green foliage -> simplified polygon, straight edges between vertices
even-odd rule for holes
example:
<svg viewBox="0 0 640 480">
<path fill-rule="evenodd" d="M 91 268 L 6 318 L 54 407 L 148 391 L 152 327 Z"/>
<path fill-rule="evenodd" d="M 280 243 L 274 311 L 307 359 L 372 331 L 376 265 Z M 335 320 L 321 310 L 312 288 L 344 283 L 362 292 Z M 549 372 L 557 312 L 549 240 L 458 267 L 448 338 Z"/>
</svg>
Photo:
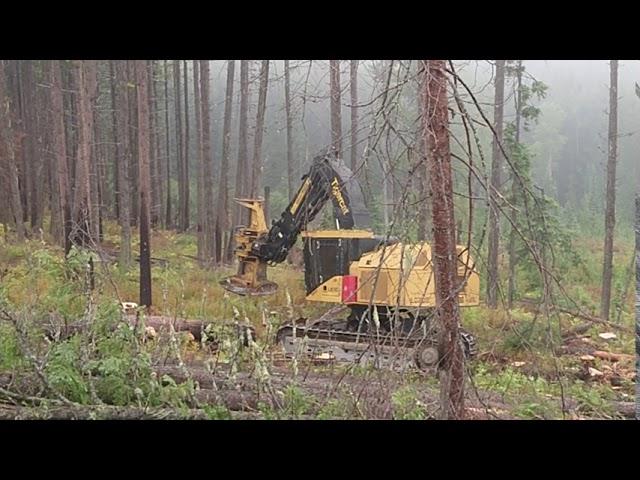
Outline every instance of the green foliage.
<svg viewBox="0 0 640 480">
<path fill-rule="evenodd" d="M 228 408 L 223 405 L 204 405 L 202 408 L 209 420 L 232 420 L 232 415 Z"/>
<path fill-rule="evenodd" d="M 393 416 L 394 419 L 405 420 L 422 420 L 428 418 L 429 415 L 423 403 L 419 400 L 418 393 L 414 386 L 410 385 L 406 385 L 398 389 L 392 394 Z"/>
</svg>

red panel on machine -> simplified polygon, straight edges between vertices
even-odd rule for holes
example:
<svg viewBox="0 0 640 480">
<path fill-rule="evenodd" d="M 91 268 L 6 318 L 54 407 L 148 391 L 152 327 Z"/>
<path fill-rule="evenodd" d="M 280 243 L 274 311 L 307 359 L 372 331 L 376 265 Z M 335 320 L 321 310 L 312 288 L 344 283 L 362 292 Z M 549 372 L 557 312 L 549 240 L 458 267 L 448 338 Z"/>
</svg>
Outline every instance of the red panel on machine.
<svg viewBox="0 0 640 480">
<path fill-rule="evenodd" d="M 358 280 L 357 276 L 351 275 L 346 275 L 342 277 L 342 302 L 344 303 L 357 302 L 357 296 Z"/>
</svg>

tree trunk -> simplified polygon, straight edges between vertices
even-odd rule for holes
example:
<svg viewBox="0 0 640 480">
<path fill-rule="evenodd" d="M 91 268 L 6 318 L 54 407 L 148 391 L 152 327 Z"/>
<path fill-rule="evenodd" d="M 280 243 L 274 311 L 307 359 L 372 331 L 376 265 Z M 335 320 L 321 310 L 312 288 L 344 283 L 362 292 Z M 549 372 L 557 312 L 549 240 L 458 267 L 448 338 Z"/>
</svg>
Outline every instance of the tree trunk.
<svg viewBox="0 0 640 480">
<path fill-rule="evenodd" d="M 511 309 L 515 300 L 516 282 L 516 269 L 517 265 L 516 248 L 516 229 L 511 227 L 509 237 L 509 265 L 508 288 L 508 308 Z M 522 105 L 522 62 L 520 59 L 517 64 L 516 94 L 515 117 L 516 126 L 515 131 L 515 144 L 518 145 L 520 140 L 520 128 Z M 517 205 L 520 188 L 517 177 L 515 172 L 512 172 L 511 197 L 512 205 Z M 517 216 L 516 212 L 512 212 L 512 217 L 513 223 L 516 224 Z"/>
<path fill-rule="evenodd" d="M 235 62 L 232 60 L 228 62 L 224 117 L 223 128 L 223 140 L 222 150 L 223 150 L 220 170 L 215 233 L 216 257 L 216 262 L 219 263 L 223 260 L 223 239 L 229 227 L 228 188 L 228 173 L 231 133 L 231 126 L 232 106 Z"/>
<path fill-rule="evenodd" d="M 70 237 L 72 225 L 70 203 L 69 174 L 67 162 L 67 156 L 64 121 L 63 97 L 61 81 L 61 74 L 60 61 L 49 61 L 49 69 L 51 89 L 51 100 L 52 138 L 53 150 L 55 158 L 55 173 L 58 189 L 58 198 L 60 205 L 60 212 L 61 216 L 58 220 L 62 226 L 63 234 L 63 244 L 65 256 L 69 253 L 71 246 L 71 241 Z"/>
<path fill-rule="evenodd" d="M 286 144 L 287 166 L 287 175 L 288 197 L 291 200 L 294 194 L 294 176 L 292 142 L 292 129 L 291 106 L 290 81 L 290 72 L 289 61 L 285 59 L 284 64 L 285 88 L 285 105 L 286 127 Z"/>
<path fill-rule="evenodd" d="M 424 110 L 426 121 L 424 132 L 433 201 L 432 216 L 434 239 L 432 252 L 437 306 L 437 317 L 442 329 L 439 341 L 440 364 L 441 414 L 444 419 L 461 419 L 464 415 L 464 357 L 459 335 L 459 326 L 460 316 L 457 291 L 457 259 L 455 239 L 455 224 L 453 202 L 453 193 L 448 123 L 447 85 L 444 60 L 427 60 L 424 76 L 425 101 Z"/>
<path fill-rule="evenodd" d="M 202 143 L 202 137 L 201 114 L 202 109 L 200 91 L 199 61 L 193 60 L 193 71 L 194 103 L 196 131 L 197 159 L 197 258 L 202 265 L 205 257 L 204 248 L 204 234 L 205 216 L 204 193 L 204 169 Z"/>
<path fill-rule="evenodd" d="M 184 118 L 185 130 L 184 139 L 182 140 L 183 146 L 182 176 L 184 183 L 183 192 L 184 190 L 184 197 L 181 201 L 181 211 L 182 225 L 181 229 L 184 231 L 188 230 L 190 225 L 189 199 L 190 195 L 189 184 L 189 122 L 188 95 L 188 80 L 187 63 L 184 59 L 183 68 L 184 104 Z"/>
<path fill-rule="evenodd" d="M 159 221 L 159 212 L 161 203 L 158 198 L 159 193 L 157 180 L 158 172 L 158 154 L 156 146 L 157 129 L 156 126 L 156 111 L 154 69 L 154 61 L 149 61 L 147 70 L 149 95 L 149 123 L 150 145 L 150 153 L 151 197 L 150 207 L 151 223 L 152 228 L 158 227 Z"/>
<path fill-rule="evenodd" d="M 19 184 L 16 148 L 17 133 L 14 129 L 14 117 L 13 106 L 6 87 L 6 73 L 4 61 L 0 59 L 0 168 L 5 167 L 8 186 L 10 207 L 18 239 L 20 241 L 24 240 L 25 236 L 24 220 Z"/>
<path fill-rule="evenodd" d="M 138 161 L 140 185 L 139 187 L 140 197 L 139 203 L 140 207 L 139 221 L 140 237 L 140 304 L 150 308 L 152 304 L 152 298 L 150 244 L 150 194 L 151 188 L 150 163 L 149 111 L 147 61 L 135 61 L 137 96 L 138 128 Z"/>
<path fill-rule="evenodd" d="M 499 224 L 499 212 L 496 204 L 497 198 L 493 191 L 501 188 L 502 153 L 499 146 L 503 141 L 503 118 L 504 96 L 505 60 L 496 60 L 495 94 L 494 105 L 494 128 L 496 133 L 492 143 L 492 156 L 491 177 L 489 197 L 489 217 L 487 283 L 487 305 L 491 308 L 497 308 L 499 279 L 498 268 L 500 225 Z"/>
<path fill-rule="evenodd" d="M 618 75 L 618 60 L 611 60 L 610 65 L 609 123 L 608 132 L 608 151 L 605 218 L 605 233 L 602 290 L 601 309 L 601 318 L 606 321 L 609 321 L 613 260 L 613 242 L 615 222 L 615 208 L 616 192 L 615 188 L 616 176 L 617 150 L 617 111 L 618 97 L 617 93 Z"/>
<path fill-rule="evenodd" d="M 76 84 L 78 90 L 76 99 L 78 116 L 78 143 L 75 178 L 75 187 L 73 207 L 73 220 L 72 243 L 82 246 L 89 246 L 94 240 L 92 236 L 94 220 L 91 216 L 90 201 L 91 197 L 90 190 L 90 173 L 91 151 L 93 128 L 93 115 L 91 109 L 91 95 L 88 76 L 88 61 L 74 60 Z"/>
<path fill-rule="evenodd" d="M 182 119 L 182 97 L 180 71 L 180 61 L 176 59 L 173 63 L 174 85 L 174 102 L 176 143 L 178 184 L 178 213 L 176 222 L 178 227 L 178 231 L 184 231 L 184 219 L 182 218 L 183 208 L 183 204 L 186 194 L 183 161 L 184 163 L 184 155 Z"/>
<path fill-rule="evenodd" d="M 259 193 L 262 176 L 262 145 L 264 130 L 264 122 L 266 107 L 266 102 L 268 86 L 269 64 L 269 60 L 263 60 L 261 65 L 260 76 L 258 104 L 256 119 L 256 125 L 254 141 L 253 162 L 252 166 L 251 185 L 250 193 L 253 198 L 256 198 Z"/>
<path fill-rule="evenodd" d="M 136 226 L 139 219 L 140 206 L 139 205 L 139 187 L 140 183 L 139 174 L 139 167 L 138 163 L 139 159 L 138 144 L 137 95 L 137 91 L 135 87 L 136 79 L 135 64 L 130 59 L 127 63 L 127 70 L 128 82 L 134 88 L 127 88 L 128 110 L 129 114 L 128 118 L 129 132 L 129 142 L 131 154 L 129 158 L 129 168 L 128 172 L 129 178 L 129 185 L 131 204 L 130 216 L 132 221 L 132 226 Z"/>
<path fill-rule="evenodd" d="M 21 90 L 23 97 L 24 126 L 26 134 L 24 155 L 25 153 L 26 168 L 24 172 L 26 179 L 25 185 L 28 185 L 28 199 L 30 222 L 32 232 L 35 232 L 42 227 L 41 208 L 42 197 L 40 175 L 42 164 L 40 153 L 37 148 L 37 137 L 35 104 L 36 100 L 35 85 L 34 60 L 19 61 L 19 66 L 22 70 L 21 81 Z"/>
<path fill-rule="evenodd" d="M 248 113 L 249 91 L 249 61 L 245 60 L 240 60 L 240 101 L 239 122 L 238 145 L 238 156 L 236 168 L 235 193 L 235 198 L 243 198 L 249 194 L 245 188 L 247 181 L 246 177 L 251 175 L 248 171 Z M 234 209 L 235 214 L 233 224 L 234 228 L 242 222 L 243 213 L 242 206 L 235 204 Z"/>
<path fill-rule="evenodd" d="M 357 74 L 358 64 L 358 60 L 351 60 L 350 65 L 350 80 L 351 124 L 351 146 L 350 150 L 351 156 L 351 160 L 350 164 L 352 172 L 357 172 L 357 148 L 358 112 L 357 108 L 358 100 L 358 78 Z"/>
<path fill-rule="evenodd" d="M 200 88 L 202 136 L 203 154 L 204 178 L 204 202 L 205 206 L 204 237 L 204 242 L 203 249 L 205 254 L 204 259 L 206 265 L 210 266 L 215 259 L 214 254 L 215 249 L 213 232 L 215 212 L 214 212 L 212 183 L 213 181 L 213 163 L 210 128 L 209 82 L 209 62 L 203 59 L 200 63 L 200 78 L 201 84 Z"/>
<path fill-rule="evenodd" d="M 131 205 L 129 172 L 131 155 L 131 150 L 128 120 L 128 104 L 127 97 L 128 81 L 125 64 L 121 61 L 111 61 L 115 71 L 114 113 L 115 117 L 115 144 L 119 167 L 118 172 L 119 221 L 121 230 L 119 258 L 119 266 L 124 272 L 129 269 L 131 262 Z"/>
<path fill-rule="evenodd" d="M 330 96 L 331 100 L 330 105 L 331 129 L 331 148 L 335 155 L 340 158 L 342 151 L 342 133 L 341 110 L 341 103 L 340 94 L 341 90 L 340 79 L 340 69 L 339 60 L 330 60 Z"/>
<path fill-rule="evenodd" d="M 165 168 L 166 199 L 165 222 L 165 226 L 168 230 L 173 228 L 171 205 L 170 165 L 171 152 L 170 131 L 169 113 L 168 74 L 167 61 L 165 60 L 163 65 L 164 69 L 164 87 L 165 109 L 165 124 L 166 146 L 166 154 L 165 159 L 166 163 Z"/>
</svg>

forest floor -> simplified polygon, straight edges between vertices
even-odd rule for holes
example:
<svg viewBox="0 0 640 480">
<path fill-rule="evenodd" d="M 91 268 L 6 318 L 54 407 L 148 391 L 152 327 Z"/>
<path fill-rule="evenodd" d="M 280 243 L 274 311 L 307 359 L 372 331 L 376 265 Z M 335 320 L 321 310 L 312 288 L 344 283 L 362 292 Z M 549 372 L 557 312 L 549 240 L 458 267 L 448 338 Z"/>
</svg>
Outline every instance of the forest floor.
<svg viewBox="0 0 640 480">
<path fill-rule="evenodd" d="M 328 307 L 306 302 L 302 270 L 286 264 L 269 269 L 270 278 L 280 286 L 275 296 L 251 298 L 230 295 L 217 284 L 234 271 L 229 267 L 204 270 L 197 263 L 194 236 L 164 231 L 154 232 L 152 240 L 154 304 L 151 315 L 200 321 L 207 326 L 201 339 L 187 332 L 145 327 L 144 318 L 132 326 L 122 314 L 121 302 L 138 302 L 137 262 L 127 271 L 117 266 L 118 235 L 116 226 L 107 225 L 101 262 L 95 264 L 94 289 L 90 290 L 86 254 L 75 252 L 66 263 L 61 249 L 40 238 L 17 244 L 0 240 L 0 418 L 201 418 L 426 419 L 438 416 L 439 388 L 437 376 L 414 371 L 396 372 L 366 367 L 284 360 L 271 345 L 276 325 L 295 318 L 317 316 Z M 633 250 L 632 240 L 618 242 L 615 257 L 616 310 L 610 325 L 597 322 L 601 246 L 587 238 L 576 240 L 574 247 L 585 261 L 566 274 L 566 291 L 580 306 L 562 304 L 548 318 L 540 314 L 534 302 L 517 302 L 513 309 L 491 310 L 483 306 L 463 309 L 462 325 L 478 338 L 479 355 L 468 364 L 466 399 L 468 419 L 597 419 L 632 418 L 635 414 L 634 296 L 626 275 Z M 243 349 L 229 324 L 247 322 L 256 330 L 256 341 Z"/>
</svg>

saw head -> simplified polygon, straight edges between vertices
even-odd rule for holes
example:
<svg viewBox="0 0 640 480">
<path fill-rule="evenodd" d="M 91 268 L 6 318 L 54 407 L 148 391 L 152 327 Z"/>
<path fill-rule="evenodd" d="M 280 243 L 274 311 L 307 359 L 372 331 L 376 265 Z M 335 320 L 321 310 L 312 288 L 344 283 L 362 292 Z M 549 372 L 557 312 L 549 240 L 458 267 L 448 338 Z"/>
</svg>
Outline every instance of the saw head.
<svg viewBox="0 0 640 480">
<path fill-rule="evenodd" d="M 277 284 L 268 280 L 266 275 L 267 263 L 256 255 L 253 251 L 253 247 L 257 240 L 268 233 L 263 207 L 264 199 L 233 199 L 238 203 L 250 210 L 250 217 L 249 226 L 242 226 L 235 230 L 235 248 L 234 253 L 239 262 L 237 274 L 221 280 L 220 285 L 228 291 L 238 295 L 251 296 L 271 295 L 277 291 Z"/>
</svg>

